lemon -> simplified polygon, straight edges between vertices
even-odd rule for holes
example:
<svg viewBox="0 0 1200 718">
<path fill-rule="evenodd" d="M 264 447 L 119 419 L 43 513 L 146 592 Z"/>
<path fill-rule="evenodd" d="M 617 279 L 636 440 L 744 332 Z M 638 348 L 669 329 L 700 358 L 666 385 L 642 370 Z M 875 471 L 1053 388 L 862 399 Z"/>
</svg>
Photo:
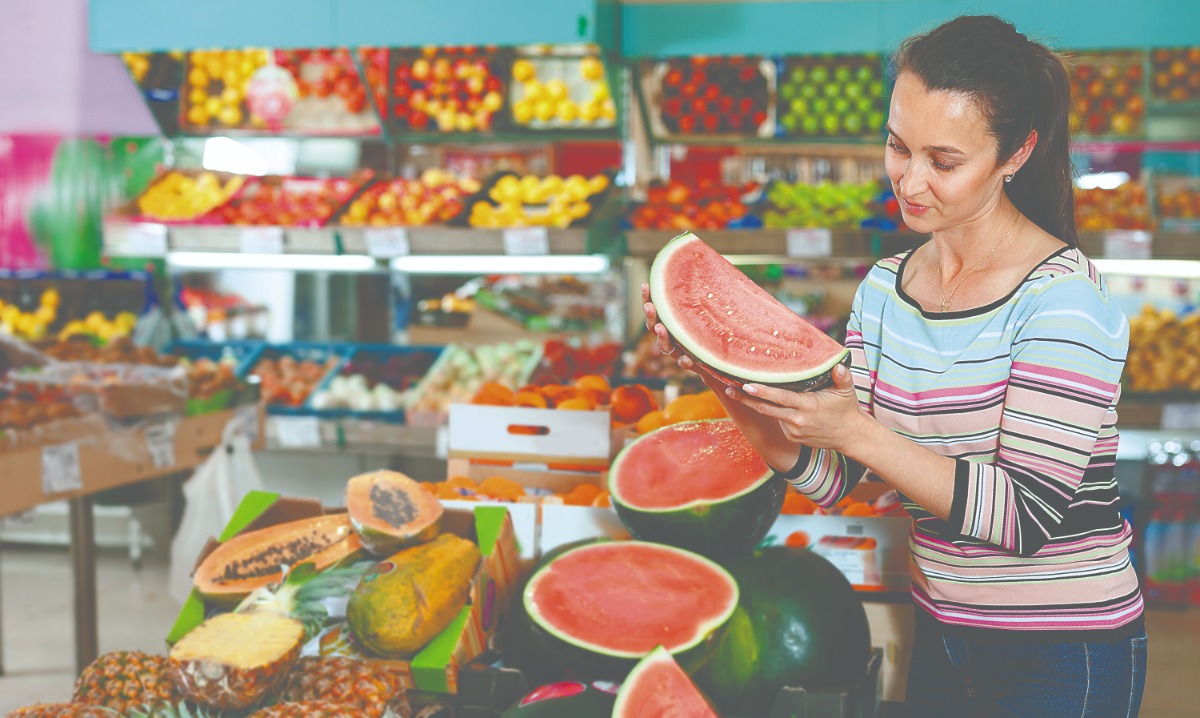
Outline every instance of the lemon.
<svg viewBox="0 0 1200 718">
<path fill-rule="evenodd" d="M 528 124 L 532 121 L 534 114 L 534 103 L 524 99 L 517 102 L 513 107 L 513 116 L 516 123 L 523 125 Z"/>
<path fill-rule="evenodd" d="M 579 117 L 579 106 L 575 103 L 567 100 L 559 103 L 557 107 L 557 115 L 560 120 L 567 123 L 573 122 Z"/>
<path fill-rule="evenodd" d="M 600 80 L 604 75 L 604 65 L 596 56 L 589 56 L 582 59 L 580 66 L 580 72 L 585 79 L 595 81 Z"/>
<path fill-rule="evenodd" d="M 40 305 L 47 307 L 56 307 L 60 304 L 61 298 L 59 291 L 52 287 L 43 291 L 40 297 Z M 4 302 L 0 301 L 0 306 L 2 306 Z"/>
<path fill-rule="evenodd" d="M 607 121 L 614 121 L 616 118 L 616 106 L 612 99 L 607 99 L 602 102 L 600 110 L 600 114 L 603 119 Z"/>
<path fill-rule="evenodd" d="M 240 125 L 243 118 L 243 114 L 238 106 L 230 104 L 223 106 L 218 114 L 218 120 L 224 125 L 228 127 L 234 127 Z"/>
<path fill-rule="evenodd" d="M 131 312 L 120 312 L 115 319 L 115 324 L 119 327 L 127 330 L 131 330 L 137 325 L 137 316 Z"/>
<path fill-rule="evenodd" d="M 536 72 L 534 65 L 527 60 L 516 60 L 513 66 L 512 73 L 513 79 L 519 82 L 525 82 L 534 79 Z"/>
<path fill-rule="evenodd" d="M 590 101 L 583 104 L 580 109 L 580 118 L 586 123 L 592 123 L 599 119 L 601 112 L 599 104 L 594 101 Z"/>
<path fill-rule="evenodd" d="M 588 192 L 590 196 L 602 192 L 608 188 L 610 181 L 607 175 L 601 174 L 593 177 L 588 181 Z"/>
<path fill-rule="evenodd" d="M 210 78 L 207 72 L 202 67 L 193 67 L 188 74 L 188 83 L 194 88 L 204 89 L 209 85 Z"/>
<path fill-rule="evenodd" d="M 556 114 L 556 103 L 547 100 L 543 100 L 536 103 L 535 110 L 535 115 L 537 119 L 543 122 L 547 122 L 554 118 Z"/>
<path fill-rule="evenodd" d="M 219 97 L 210 97 L 205 100 L 204 107 L 205 112 L 211 117 L 217 117 L 221 111 L 222 105 L 221 101 Z"/>
<path fill-rule="evenodd" d="M 561 80 L 552 80 L 545 85 L 546 94 L 551 101 L 560 102 L 568 98 L 569 92 L 567 85 Z"/>
<path fill-rule="evenodd" d="M 51 323 L 55 320 L 57 312 L 55 307 L 44 306 L 40 306 L 34 313 L 35 318 L 40 322 L 47 324 Z"/>
<path fill-rule="evenodd" d="M 202 126 L 207 124 L 209 119 L 209 115 L 202 104 L 198 103 L 192 106 L 188 111 L 187 116 L 188 123 L 194 126 Z"/>
</svg>

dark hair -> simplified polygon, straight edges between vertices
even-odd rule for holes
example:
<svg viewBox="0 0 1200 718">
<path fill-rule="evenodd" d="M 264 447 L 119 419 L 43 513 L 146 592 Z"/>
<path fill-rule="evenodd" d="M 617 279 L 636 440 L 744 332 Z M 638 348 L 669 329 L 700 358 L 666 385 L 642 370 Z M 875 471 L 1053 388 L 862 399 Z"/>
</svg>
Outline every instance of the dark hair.
<svg viewBox="0 0 1200 718">
<path fill-rule="evenodd" d="M 1066 69 L 1060 57 L 1043 45 L 1030 40 L 1012 24 L 995 16 L 959 16 L 924 34 L 908 38 L 902 44 L 895 59 L 895 73 L 912 72 L 929 90 L 961 93 L 974 98 L 998 143 L 1000 164 L 1010 159 L 1034 129 L 1038 133 L 1037 145 L 1028 160 L 1005 188 L 1010 200 L 1029 220 L 1074 248 L 1080 243 L 1074 217 L 1073 171 L 1069 147 L 1070 86 Z"/>
</svg>

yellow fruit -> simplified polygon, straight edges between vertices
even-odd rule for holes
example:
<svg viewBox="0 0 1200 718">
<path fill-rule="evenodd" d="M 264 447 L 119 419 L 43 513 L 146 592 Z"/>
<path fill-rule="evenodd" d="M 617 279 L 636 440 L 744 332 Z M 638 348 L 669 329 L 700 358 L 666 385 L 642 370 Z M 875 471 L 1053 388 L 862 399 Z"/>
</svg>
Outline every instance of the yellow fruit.
<svg viewBox="0 0 1200 718">
<path fill-rule="evenodd" d="M 522 99 L 534 102 L 544 99 L 545 93 L 545 88 L 541 83 L 532 80 L 523 83 L 522 87 L 523 93 Z"/>
<path fill-rule="evenodd" d="M 536 73 L 534 65 L 527 60 L 517 60 L 513 65 L 513 79 L 519 82 L 525 82 L 534 78 Z"/>
<path fill-rule="evenodd" d="M 258 703 L 275 689 L 285 678 L 298 659 L 305 635 L 304 626 L 297 620 L 269 612 L 222 613 L 205 621 L 177 642 L 170 652 L 169 659 L 174 682 L 181 694 L 190 701 L 218 710 L 242 710 Z"/>
<path fill-rule="evenodd" d="M 43 291 L 40 297 L 40 305 L 47 307 L 57 307 L 60 303 L 61 297 L 57 289 L 51 287 Z M 0 301 L 0 306 L 4 305 L 2 301 Z"/>
<path fill-rule="evenodd" d="M 600 110 L 600 117 L 607 121 L 614 121 L 616 118 L 616 109 L 615 102 L 610 98 L 602 102 Z"/>
<path fill-rule="evenodd" d="M 50 324 L 55 320 L 57 311 L 55 307 L 46 306 L 42 305 L 34 313 L 35 318 L 40 322 L 44 324 Z"/>
<path fill-rule="evenodd" d="M 601 112 L 599 104 L 594 101 L 590 101 L 583 104 L 580 108 L 580 118 L 586 123 L 593 123 L 599 119 Z"/>
<path fill-rule="evenodd" d="M 131 312 L 120 312 L 115 319 L 116 325 L 122 329 L 131 330 L 137 325 L 137 316 Z"/>
<path fill-rule="evenodd" d="M 208 124 L 209 116 L 202 104 L 195 104 L 188 110 L 187 117 L 188 123 L 194 126 L 202 126 Z"/>
<path fill-rule="evenodd" d="M 562 80 L 552 80 L 546 84 L 545 88 L 547 97 L 554 102 L 560 102 L 568 98 L 569 92 L 568 88 Z"/>
<path fill-rule="evenodd" d="M 524 99 L 517 102 L 513 107 L 513 113 L 514 121 L 523 125 L 528 124 L 532 121 L 534 114 L 534 103 Z"/>
<path fill-rule="evenodd" d="M 543 100 L 536 103 L 535 112 L 537 119 L 543 122 L 549 122 L 556 114 L 556 107 L 555 103 L 547 100 Z"/>
<path fill-rule="evenodd" d="M 241 125 L 243 118 L 243 114 L 239 107 L 232 105 L 227 105 L 222 108 L 218 114 L 218 120 L 224 125 L 228 127 L 235 127 Z"/>
<path fill-rule="evenodd" d="M 559 103 L 557 110 L 557 115 L 560 120 L 569 123 L 575 121 L 579 115 L 579 107 L 573 102 L 568 100 Z"/>
<path fill-rule="evenodd" d="M 580 72 L 584 78 L 593 81 L 600 80 L 604 75 L 604 65 L 596 56 L 584 57 L 580 65 Z"/>
<path fill-rule="evenodd" d="M 490 113 L 494 113 L 500 109 L 504 101 L 498 92 L 493 91 L 487 93 L 484 97 L 481 104 L 483 109 Z"/>
<path fill-rule="evenodd" d="M 189 84 L 196 88 L 206 88 L 210 80 L 209 76 L 203 68 L 197 67 L 193 67 L 189 73 L 188 78 Z"/>
<path fill-rule="evenodd" d="M 210 97 L 205 100 L 204 107 L 205 112 L 211 117 L 217 117 L 222 109 L 222 104 L 219 97 Z"/>
</svg>

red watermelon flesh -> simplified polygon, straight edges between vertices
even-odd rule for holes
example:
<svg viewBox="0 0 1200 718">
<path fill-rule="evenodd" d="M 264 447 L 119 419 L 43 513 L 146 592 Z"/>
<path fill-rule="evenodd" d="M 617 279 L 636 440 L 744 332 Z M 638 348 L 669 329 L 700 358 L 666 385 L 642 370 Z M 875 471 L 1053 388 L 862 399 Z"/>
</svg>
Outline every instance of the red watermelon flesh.
<svg viewBox="0 0 1200 718">
<path fill-rule="evenodd" d="M 736 383 L 755 382 L 806 390 L 828 386 L 831 369 L 848 358 L 848 350 L 793 312 L 696 236 L 687 232 L 670 241 L 657 255 L 650 270 L 650 293 L 661 322 L 682 349 L 699 362 Z"/>
<path fill-rule="evenodd" d="M 738 602 L 737 584 L 727 572 L 715 563 L 693 553 L 661 545 L 634 541 L 614 541 L 587 545 L 566 552 L 536 572 L 527 585 L 524 596 L 525 607 L 532 621 L 561 641 L 605 656 L 639 659 L 661 644 L 673 653 L 685 651 L 700 644 L 728 620 Z"/>
<path fill-rule="evenodd" d="M 659 646 L 642 660 L 633 670 L 622 685 L 617 697 L 612 718 L 718 718 L 717 714 L 688 676 L 663 647 Z"/>
<path fill-rule="evenodd" d="M 640 438 L 622 453 L 612 471 L 611 491 L 614 499 L 628 506 L 645 511 L 678 509 L 723 502 L 752 490 L 771 477 L 771 470 L 732 421 L 715 420 L 681 423 L 665 427 Z"/>
</svg>

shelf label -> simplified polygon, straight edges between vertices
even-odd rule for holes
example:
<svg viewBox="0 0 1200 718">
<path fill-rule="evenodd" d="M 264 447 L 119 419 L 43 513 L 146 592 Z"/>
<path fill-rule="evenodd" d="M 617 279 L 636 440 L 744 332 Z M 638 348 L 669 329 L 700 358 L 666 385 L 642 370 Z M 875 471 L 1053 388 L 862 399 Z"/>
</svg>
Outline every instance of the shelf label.
<svg viewBox="0 0 1200 718">
<path fill-rule="evenodd" d="M 263 254 L 282 254 L 284 250 L 284 233 L 282 227 L 247 227 L 242 230 L 240 236 L 240 248 L 242 253 Z"/>
<path fill-rule="evenodd" d="M 832 255 L 832 231 L 827 228 L 796 228 L 787 230 L 786 238 L 787 248 L 787 256 L 795 258 L 807 258 L 828 257 Z"/>
<path fill-rule="evenodd" d="M 399 227 L 392 228 L 370 228 L 365 230 L 365 238 L 369 255 L 376 258 L 385 259 L 411 255 L 411 248 L 407 228 Z"/>
<path fill-rule="evenodd" d="M 1152 254 L 1151 250 L 1153 234 L 1145 230 L 1109 230 L 1104 233 L 1104 257 L 1110 259 L 1150 259 Z"/>
<path fill-rule="evenodd" d="M 1169 403 L 1164 405 L 1162 410 L 1161 427 L 1165 430 L 1200 430 L 1200 404 L 1194 403 Z"/>
<path fill-rule="evenodd" d="M 275 417 L 274 422 L 276 426 L 279 445 L 286 448 L 317 448 L 321 446 L 321 435 L 319 421 L 316 417 Z"/>
<path fill-rule="evenodd" d="M 42 468 L 43 490 L 45 494 L 52 495 L 81 490 L 83 486 L 78 442 L 72 442 L 64 444 L 45 446 L 42 451 Z"/>
<path fill-rule="evenodd" d="M 166 225 L 154 223 L 134 223 L 129 226 L 126 236 L 125 253 L 131 256 L 140 257 L 164 257 L 168 252 L 168 231 Z"/>
<path fill-rule="evenodd" d="M 164 469 L 175 466 L 176 462 L 175 447 L 176 425 L 174 421 L 163 421 L 151 424 L 146 428 L 144 433 L 153 464 L 156 469 Z"/>
<path fill-rule="evenodd" d="M 503 230 L 503 240 L 505 255 L 548 255 L 550 251 L 549 235 L 546 227 L 522 227 Z"/>
</svg>

